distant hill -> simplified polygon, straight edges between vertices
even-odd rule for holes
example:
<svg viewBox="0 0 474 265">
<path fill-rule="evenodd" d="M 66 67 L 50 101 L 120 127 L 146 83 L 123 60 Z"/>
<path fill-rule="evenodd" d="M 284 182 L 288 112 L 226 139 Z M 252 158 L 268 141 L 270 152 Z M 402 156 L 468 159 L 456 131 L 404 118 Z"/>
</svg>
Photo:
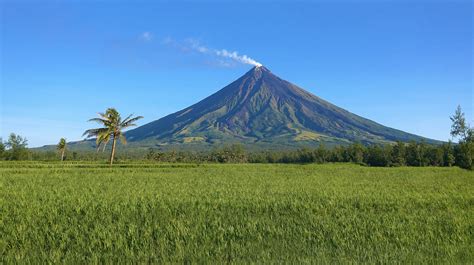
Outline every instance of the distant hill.
<svg viewBox="0 0 474 265">
<path fill-rule="evenodd" d="M 308 146 L 316 146 L 323 142 L 327 146 L 357 142 L 364 144 L 417 141 L 423 141 L 427 143 L 438 143 L 440 142 L 384 126 L 368 119 L 361 117 L 334 105 L 275 75 L 262 65 L 252 69 L 235 81 L 212 95 L 193 105 L 177 112 L 129 131 L 126 134 L 130 147 L 137 147 L 146 148 L 150 147 L 173 148 L 205 148 L 232 143 L 241 143 L 250 148 L 258 148 L 275 149 Z M 93 141 L 83 141 L 71 144 L 77 148 L 89 148 L 94 146 Z"/>
</svg>

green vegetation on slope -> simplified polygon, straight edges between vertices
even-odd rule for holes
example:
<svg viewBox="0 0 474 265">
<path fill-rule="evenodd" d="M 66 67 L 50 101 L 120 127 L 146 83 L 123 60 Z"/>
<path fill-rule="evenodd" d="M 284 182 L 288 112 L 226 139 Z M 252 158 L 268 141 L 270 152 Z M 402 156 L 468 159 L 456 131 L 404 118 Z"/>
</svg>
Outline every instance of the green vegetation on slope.
<svg viewBox="0 0 474 265">
<path fill-rule="evenodd" d="M 255 164 L 215 164 L 205 165 L 183 164 L 118 164 L 111 169 L 104 164 L 84 163 L 68 163 L 0 162 L 1 220 L 0 263 L 26 262 L 35 263 L 149 262 L 259 262 L 278 262 L 307 263 L 316 261 L 329 262 L 473 262 L 474 179 L 472 172 L 455 168 L 369 168 L 346 164 L 307 165 Z"/>
<path fill-rule="evenodd" d="M 253 68 L 238 79 L 210 96 L 189 107 L 129 131 L 126 134 L 132 145 L 146 147 L 161 146 L 165 147 L 171 145 L 177 148 L 187 148 L 213 146 L 237 142 L 250 146 L 258 147 L 262 149 L 274 148 L 285 149 L 297 146 L 316 146 L 322 143 L 329 145 L 336 145 L 360 142 L 366 144 L 385 144 L 400 141 L 407 142 L 412 141 L 436 144 L 440 142 L 387 127 L 354 114 L 330 103 L 275 75 L 269 70 L 263 66 Z M 83 142 L 73 143 L 72 148 L 84 148 L 88 145 Z M 197 137 L 202 140 L 198 142 L 187 142 L 188 139 Z"/>
</svg>

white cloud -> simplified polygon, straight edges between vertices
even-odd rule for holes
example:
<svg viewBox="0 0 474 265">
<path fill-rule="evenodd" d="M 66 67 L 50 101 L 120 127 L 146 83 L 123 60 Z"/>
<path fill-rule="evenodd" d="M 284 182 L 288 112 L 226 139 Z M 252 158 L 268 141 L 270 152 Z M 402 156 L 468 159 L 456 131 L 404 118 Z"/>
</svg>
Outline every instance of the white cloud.
<svg viewBox="0 0 474 265">
<path fill-rule="evenodd" d="M 190 45 L 190 46 L 192 49 L 197 51 L 201 53 L 208 53 L 210 50 L 206 47 L 201 45 L 199 41 L 191 38 L 190 38 L 185 41 Z"/>
<path fill-rule="evenodd" d="M 145 32 L 143 32 L 140 36 L 141 39 L 145 41 L 151 41 L 153 37 L 152 33 L 147 31 Z"/>
<path fill-rule="evenodd" d="M 174 40 L 170 37 L 166 37 L 162 40 L 162 44 L 165 44 L 166 45 L 174 43 Z"/>
</svg>

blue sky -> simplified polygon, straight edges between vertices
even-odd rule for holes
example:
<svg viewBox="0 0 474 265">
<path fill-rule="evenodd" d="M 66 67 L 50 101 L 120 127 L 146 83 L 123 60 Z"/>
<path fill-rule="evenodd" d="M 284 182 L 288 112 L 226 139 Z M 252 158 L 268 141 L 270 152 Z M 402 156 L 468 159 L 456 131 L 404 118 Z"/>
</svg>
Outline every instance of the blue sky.
<svg viewBox="0 0 474 265">
<path fill-rule="evenodd" d="M 162 2 L 62 1 L 2 1 L 1 6 L 1 53 L 0 57 L 1 85 L 1 136 L 5 139 L 11 131 L 28 138 L 30 147 L 56 143 L 61 136 L 71 140 L 80 140 L 83 131 L 95 125 L 86 121 L 112 105 L 125 114 L 132 113 L 145 116 L 140 125 L 152 121 L 188 106 L 215 92 L 253 67 L 215 54 L 223 49 L 248 56 L 263 64 L 274 73 L 343 108 L 388 126 L 443 141 L 449 139 L 450 117 L 458 104 L 462 106 L 471 124 L 473 115 L 473 7 L 471 1 L 348 1 L 259 2 L 241 1 L 232 4 L 215 1 Z"/>
</svg>

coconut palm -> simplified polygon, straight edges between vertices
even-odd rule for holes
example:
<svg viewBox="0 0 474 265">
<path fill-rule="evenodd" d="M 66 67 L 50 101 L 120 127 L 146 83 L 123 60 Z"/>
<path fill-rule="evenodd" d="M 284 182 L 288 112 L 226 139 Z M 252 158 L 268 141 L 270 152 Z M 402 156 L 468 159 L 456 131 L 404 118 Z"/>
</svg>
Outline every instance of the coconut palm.
<svg viewBox="0 0 474 265">
<path fill-rule="evenodd" d="M 64 161 L 64 157 L 67 146 L 67 142 L 65 138 L 61 138 L 58 144 L 57 145 L 57 149 L 61 156 L 61 161 Z"/>
<path fill-rule="evenodd" d="M 105 113 L 98 113 L 100 117 L 91 119 L 88 121 L 94 121 L 104 126 L 100 128 L 90 129 L 85 131 L 83 135 L 86 135 L 86 138 L 96 137 L 96 143 L 99 148 L 101 144 L 104 144 L 104 150 L 106 144 L 112 139 L 112 148 L 110 158 L 110 164 L 112 166 L 116 150 L 116 143 L 119 138 L 122 144 L 126 144 L 126 139 L 122 131 L 124 129 L 132 126 L 136 126 L 134 122 L 144 117 L 141 116 L 133 117 L 132 118 L 133 114 L 122 120 L 119 112 L 114 108 L 108 108 Z"/>
</svg>

